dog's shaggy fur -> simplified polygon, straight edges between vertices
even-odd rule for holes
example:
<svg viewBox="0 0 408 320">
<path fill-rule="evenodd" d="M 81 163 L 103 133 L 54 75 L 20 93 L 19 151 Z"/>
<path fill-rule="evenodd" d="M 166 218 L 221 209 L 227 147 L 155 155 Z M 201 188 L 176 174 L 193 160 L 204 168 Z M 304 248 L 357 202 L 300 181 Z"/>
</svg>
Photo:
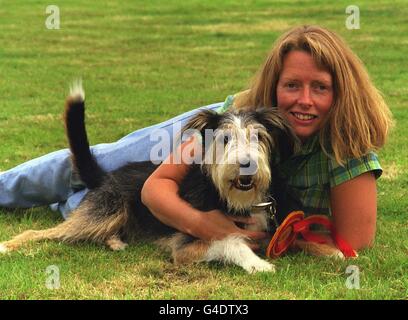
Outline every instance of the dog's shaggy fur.
<svg viewBox="0 0 408 320">
<path fill-rule="evenodd" d="M 46 230 L 28 230 L 10 240 L 0 244 L 0 253 L 15 250 L 28 241 L 38 241 L 46 239 L 66 242 L 89 241 L 104 243 L 114 250 L 123 250 L 129 242 L 148 239 L 171 249 L 174 263 L 187 263 L 216 260 L 237 264 L 250 273 L 260 271 L 274 271 L 274 266 L 253 253 L 244 237 L 235 235 L 216 241 L 204 241 L 179 232 L 159 221 L 141 201 L 141 192 L 144 182 L 158 166 L 150 162 L 131 163 L 110 173 L 104 172 L 94 159 L 90 151 L 85 128 L 84 103 L 84 93 L 81 86 L 75 86 L 66 101 L 65 118 L 66 131 L 70 147 L 74 169 L 89 190 L 83 201 L 65 222 Z M 228 112 L 220 114 L 206 110 L 201 111 L 191 119 L 183 130 L 192 129 L 198 131 L 204 142 L 206 130 L 214 130 L 213 140 L 202 164 L 193 164 L 180 186 L 179 193 L 180 197 L 190 203 L 192 207 L 204 211 L 219 209 L 230 215 L 250 216 L 253 205 L 266 200 L 271 190 L 271 163 L 273 154 L 279 151 L 281 156 L 293 150 L 296 138 L 291 129 L 275 109 L 260 109 L 252 112 Z M 257 215 L 259 222 L 256 228 L 264 230 L 268 229 L 269 222 L 265 212 Z M 221 155 L 217 154 L 216 141 L 225 141 Z M 257 130 L 257 144 L 251 142 L 251 130 Z M 242 174 L 243 170 L 247 169 L 251 164 L 255 164 L 254 172 Z"/>
</svg>

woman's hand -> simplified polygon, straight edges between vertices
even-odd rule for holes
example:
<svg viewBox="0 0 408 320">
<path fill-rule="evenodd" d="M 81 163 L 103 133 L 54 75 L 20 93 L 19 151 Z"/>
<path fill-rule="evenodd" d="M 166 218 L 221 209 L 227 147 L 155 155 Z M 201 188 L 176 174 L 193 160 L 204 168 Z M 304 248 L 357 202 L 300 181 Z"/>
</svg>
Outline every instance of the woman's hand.
<svg viewBox="0 0 408 320">
<path fill-rule="evenodd" d="M 200 213 L 196 223 L 190 232 L 194 236 L 204 240 L 220 240 L 233 234 L 246 236 L 250 240 L 258 241 L 267 237 L 268 233 L 260 231 L 251 231 L 237 227 L 236 223 L 241 223 L 245 225 L 255 224 L 256 222 L 253 218 L 249 217 L 228 216 L 219 210 L 211 210 L 211 211 Z M 253 249 L 258 246 L 254 243 L 251 245 Z"/>
</svg>

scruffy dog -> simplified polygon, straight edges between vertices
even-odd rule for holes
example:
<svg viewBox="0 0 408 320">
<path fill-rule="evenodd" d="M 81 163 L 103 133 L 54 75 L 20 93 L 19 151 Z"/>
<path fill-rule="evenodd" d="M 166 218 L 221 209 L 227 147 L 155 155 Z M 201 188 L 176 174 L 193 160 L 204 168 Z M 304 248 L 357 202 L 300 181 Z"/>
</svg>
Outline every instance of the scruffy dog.
<svg viewBox="0 0 408 320">
<path fill-rule="evenodd" d="M 274 265 L 258 257 L 250 248 L 245 237 L 235 235 L 225 239 L 207 242 L 176 231 L 157 220 L 141 200 L 141 190 L 145 181 L 157 166 L 151 162 L 141 162 L 131 163 L 112 172 L 104 172 L 91 154 L 85 128 L 84 103 L 84 93 L 81 86 L 72 89 L 66 101 L 65 116 L 66 131 L 70 147 L 74 169 L 89 190 L 83 201 L 65 222 L 46 230 L 28 230 L 10 240 L 0 244 L 0 252 L 8 252 L 16 249 L 27 242 L 48 239 L 66 242 L 89 241 L 104 243 L 114 250 L 124 249 L 128 242 L 140 240 L 158 241 L 170 248 L 175 263 L 187 263 L 216 260 L 238 265 L 250 273 L 260 271 L 274 271 Z M 183 130 L 194 129 L 201 135 L 203 142 L 208 131 L 215 133 L 202 164 L 193 164 L 180 186 L 179 195 L 197 209 L 204 211 L 220 209 L 230 215 L 250 216 L 252 205 L 265 201 L 269 195 L 272 176 L 271 167 L 272 157 L 279 151 L 282 155 L 284 149 L 288 152 L 293 149 L 296 138 L 291 129 L 274 108 L 251 111 L 233 111 L 220 114 L 206 110 L 201 111 L 190 120 Z M 265 212 L 257 215 L 259 220 L 258 229 L 268 230 L 268 218 Z M 217 141 L 223 141 L 221 155 L 217 153 Z M 253 132 L 256 132 L 255 142 Z"/>
</svg>

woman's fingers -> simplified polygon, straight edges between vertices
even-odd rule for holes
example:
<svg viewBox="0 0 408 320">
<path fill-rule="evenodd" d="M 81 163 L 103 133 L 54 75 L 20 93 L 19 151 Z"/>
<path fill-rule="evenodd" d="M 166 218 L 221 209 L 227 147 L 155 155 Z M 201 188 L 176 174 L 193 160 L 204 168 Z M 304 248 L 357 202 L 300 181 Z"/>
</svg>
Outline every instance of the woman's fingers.
<svg viewBox="0 0 408 320">
<path fill-rule="evenodd" d="M 218 210 L 212 210 L 207 212 L 203 216 L 205 218 L 196 230 L 200 232 L 193 235 L 205 240 L 220 240 L 225 238 L 233 234 L 238 234 L 247 238 L 250 240 L 256 241 L 264 239 L 268 237 L 268 233 L 267 232 L 247 230 L 236 225 L 237 222 L 242 223 L 246 225 L 251 225 L 257 223 L 257 220 L 251 217 L 227 216 L 222 212 Z"/>
<path fill-rule="evenodd" d="M 264 239 L 268 236 L 268 232 L 256 231 L 252 231 L 241 228 L 239 228 L 242 234 L 253 240 L 260 240 Z M 229 216 L 230 219 L 235 222 L 242 223 L 247 225 L 251 225 L 257 223 L 256 219 L 252 217 L 245 217 Z"/>
<path fill-rule="evenodd" d="M 252 217 L 233 216 L 228 216 L 229 219 L 235 222 L 242 223 L 250 225 L 251 224 L 255 224 L 257 220 Z"/>
<path fill-rule="evenodd" d="M 255 231 L 251 231 L 243 229 L 240 229 L 243 231 L 241 231 L 244 235 L 253 240 L 262 240 L 268 237 L 268 233 L 267 232 Z"/>
</svg>

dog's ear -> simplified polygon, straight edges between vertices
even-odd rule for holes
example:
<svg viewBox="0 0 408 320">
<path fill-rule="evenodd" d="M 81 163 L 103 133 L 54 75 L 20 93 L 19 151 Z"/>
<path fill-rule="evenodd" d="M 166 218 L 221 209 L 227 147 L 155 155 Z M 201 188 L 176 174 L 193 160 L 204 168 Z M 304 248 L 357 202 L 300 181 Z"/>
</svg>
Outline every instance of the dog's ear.
<svg viewBox="0 0 408 320">
<path fill-rule="evenodd" d="M 218 128 L 220 120 L 222 116 L 218 113 L 214 111 L 206 109 L 202 109 L 188 121 L 182 130 L 182 133 L 188 130 L 198 130 L 204 139 L 205 129 L 211 129 L 215 131 Z"/>
<path fill-rule="evenodd" d="M 300 148 L 300 142 L 289 123 L 283 117 L 279 112 L 277 108 L 259 108 L 255 110 L 255 116 L 258 122 L 262 124 L 267 130 L 271 136 L 274 140 L 275 144 L 279 150 L 280 157 L 281 161 L 287 159 L 295 152 Z"/>
</svg>

